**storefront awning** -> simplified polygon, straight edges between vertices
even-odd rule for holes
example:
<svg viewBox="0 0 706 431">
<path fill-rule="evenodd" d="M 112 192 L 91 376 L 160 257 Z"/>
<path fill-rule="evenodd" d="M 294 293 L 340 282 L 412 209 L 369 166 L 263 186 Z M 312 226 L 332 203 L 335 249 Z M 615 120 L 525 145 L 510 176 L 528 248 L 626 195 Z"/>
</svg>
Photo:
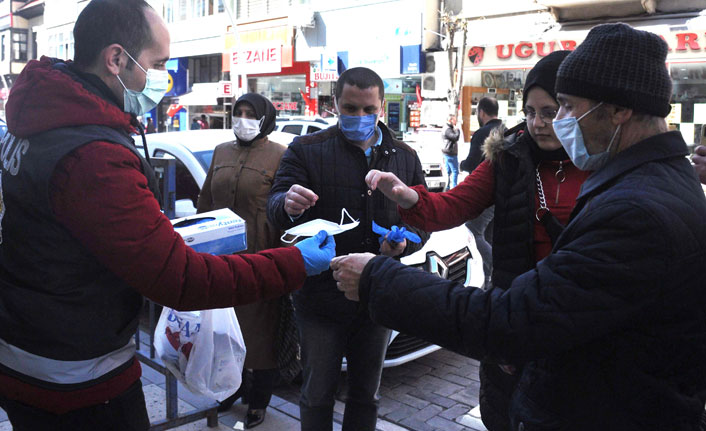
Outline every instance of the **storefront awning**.
<svg viewBox="0 0 706 431">
<path fill-rule="evenodd" d="M 43 14 L 44 12 L 45 0 L 34 0 L 27 3 L 18 9 L 13 12 L 14 15 L 20 16 L 26 19 L 30 19 Z"/>
<path fill-rule="evenodd" d="M 220 97 L 218 83 L 195 83 L 192 87 L 192 91 L 178 97 L 178 102 L 180 105 L 191 106 L 197 105 L 206 106 L 218 105 L 218 97 Z"/>
</svg>

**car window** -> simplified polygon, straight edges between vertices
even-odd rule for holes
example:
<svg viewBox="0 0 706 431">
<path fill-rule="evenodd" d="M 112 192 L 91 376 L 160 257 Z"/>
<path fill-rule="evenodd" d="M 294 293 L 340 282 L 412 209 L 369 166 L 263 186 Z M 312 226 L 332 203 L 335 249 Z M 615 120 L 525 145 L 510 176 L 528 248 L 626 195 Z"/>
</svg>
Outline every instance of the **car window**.
<svg viewBox="0 0 706 431">
<path fill-rule="evenodd" d="M 194 207 L 196 207 L 200 188 L 196 181 L 183 163 L 171 154 L 162 150 L 158 150 L 154 152 L 154 156 L 168 158 L 176 158 L 176 177 L 175 186 L 176 200 L 185 199 L 190 199 L 193 203 Z"/>
<path fill-rule="evenodd" d="M 319 131 L 323 129 L 317 126 L 313 126 L 311 125 L 309 126 L 308 127 L 307 134 L 312 133 L 318 132 Z"/>
<path fill-rule="evenodd" d="M 297 135 L 301 135 L 302 129 L 302 125 L 285 125 L 282 129 L 283 132 L 291 133 Z"/>
<path fill-rule="evenodd" d="M 193 153 L 206 172 L 208 172 L 212 159 L 213 155 L 213 150 L 208 150 L 206 151 L 201 151 L 195 152 Z"/>
</svg>

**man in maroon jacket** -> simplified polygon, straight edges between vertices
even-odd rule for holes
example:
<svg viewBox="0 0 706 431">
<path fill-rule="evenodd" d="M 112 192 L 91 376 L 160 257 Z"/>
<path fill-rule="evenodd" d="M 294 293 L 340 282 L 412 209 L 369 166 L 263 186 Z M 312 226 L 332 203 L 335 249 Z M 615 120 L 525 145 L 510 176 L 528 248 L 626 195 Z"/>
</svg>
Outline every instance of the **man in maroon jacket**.
<svg viewBox="0 0 706 431">
<path fill-rule="evenodd" d="M 142 129 L 136 117 L 152 109 L 166 92 L 166 62 L 169 58 L 169 35 L 163 20 L 142 0 L 92 0 L 81 13 L 74 28 L 75 63 L 46 58 L 29 62 L 17 81 L 7 105 L 8 133 L 0 143 L 0 228 L 0 405 L 6 412 L 15 430 L 145 430 L 149 426 L 133 339 L 143 295 L 159 303 L 182 311 L 228 307 L 280 296 L 301 287 L 306 276 L 324 271 L 335 253 L 333 239 L 322 233 L 293 247 L 267 250 L 251 255 L 214 256 L 193 252 L 173 229 L 155 199 L 156 183 L 151 167 L 137 151 L 130 135 Z"/>
</svg>

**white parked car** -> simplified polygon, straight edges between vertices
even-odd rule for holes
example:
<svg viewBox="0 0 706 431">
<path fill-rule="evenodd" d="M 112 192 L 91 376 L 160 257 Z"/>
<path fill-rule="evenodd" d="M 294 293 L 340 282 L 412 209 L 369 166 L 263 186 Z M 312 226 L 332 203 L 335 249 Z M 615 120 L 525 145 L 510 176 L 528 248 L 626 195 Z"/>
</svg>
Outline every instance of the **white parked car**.
<svg viewBox="0 0 706 431">
<path fill-rule="evenodd" d="M 309 134 L 323 130 L 331 126 L 336 124 L 336 118 L 331 118 L 332 122 L 319 117 L 308 118 L 306 117 L 277 117 L 275 131 L 290 133 L 297 135 L 304 135 Z"/>
<path fill-rule="evenodd" d="M 195 206 L 199 191 L 205 179 L 215 146 L 233 139 L 232 130 L 208 129 L 190 131 L 150 134 L 146 135 L 148 149 L 152 157 L 172 157 L 177 160 L 176 173 L 176 217 L 182 217 L 195 214 Z M 481 286 L 484 280 L 481 258 L 476 248 L 473 236 L 464 225 L 452 229 L 432 234 L 429 240 L 420 251 L 400 259 L 402 263 L 419 268 L 438 275 L 443 278 L 455 280 L 467 286 Z M 440 347 L 420 339 L 393 331 L 385 360 L 385 367 L 395 366 L 418 358 L 439 349 Z M 269 136 L 272 141 L 288 145 L 297 135 L 276 131 Z"/>
</svg>

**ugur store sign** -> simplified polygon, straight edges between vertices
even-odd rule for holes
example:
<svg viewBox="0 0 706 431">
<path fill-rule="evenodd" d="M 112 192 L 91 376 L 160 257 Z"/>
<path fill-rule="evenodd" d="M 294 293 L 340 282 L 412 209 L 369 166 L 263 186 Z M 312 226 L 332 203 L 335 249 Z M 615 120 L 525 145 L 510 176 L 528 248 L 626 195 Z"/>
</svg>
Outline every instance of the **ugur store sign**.
<svg viewBox="0 0 706 431">
<path fill-rule="evenodd" d="M 477 69 L 501 68 L 510 66 L 519 67 L 531 67 L 541 58 L 556 50 L 574 50 L 585 38 L 588 32 L 567 32 L 556 40 L 528 42 L 524 41 L 485 47 L 473 46 L 468 49 L 465 66 Z M 668 61 L 682 61 L 697 57 L 701 58 L 706 57 L 706 32 L 674 32 L 663 34 L 657 34 L 669 45 Z"/>
<path fill-rule="evenodd" d="M 238 50 L 232 52 L 231 57 L 231 71 L 234 72 L 249 74 L 272 73 L 277 73 L 281 71 L 282 61 L 282 48 L 281 44 L 258 44 L 256 45 L 247 45 L 243 46 Z"/>
</svg>

